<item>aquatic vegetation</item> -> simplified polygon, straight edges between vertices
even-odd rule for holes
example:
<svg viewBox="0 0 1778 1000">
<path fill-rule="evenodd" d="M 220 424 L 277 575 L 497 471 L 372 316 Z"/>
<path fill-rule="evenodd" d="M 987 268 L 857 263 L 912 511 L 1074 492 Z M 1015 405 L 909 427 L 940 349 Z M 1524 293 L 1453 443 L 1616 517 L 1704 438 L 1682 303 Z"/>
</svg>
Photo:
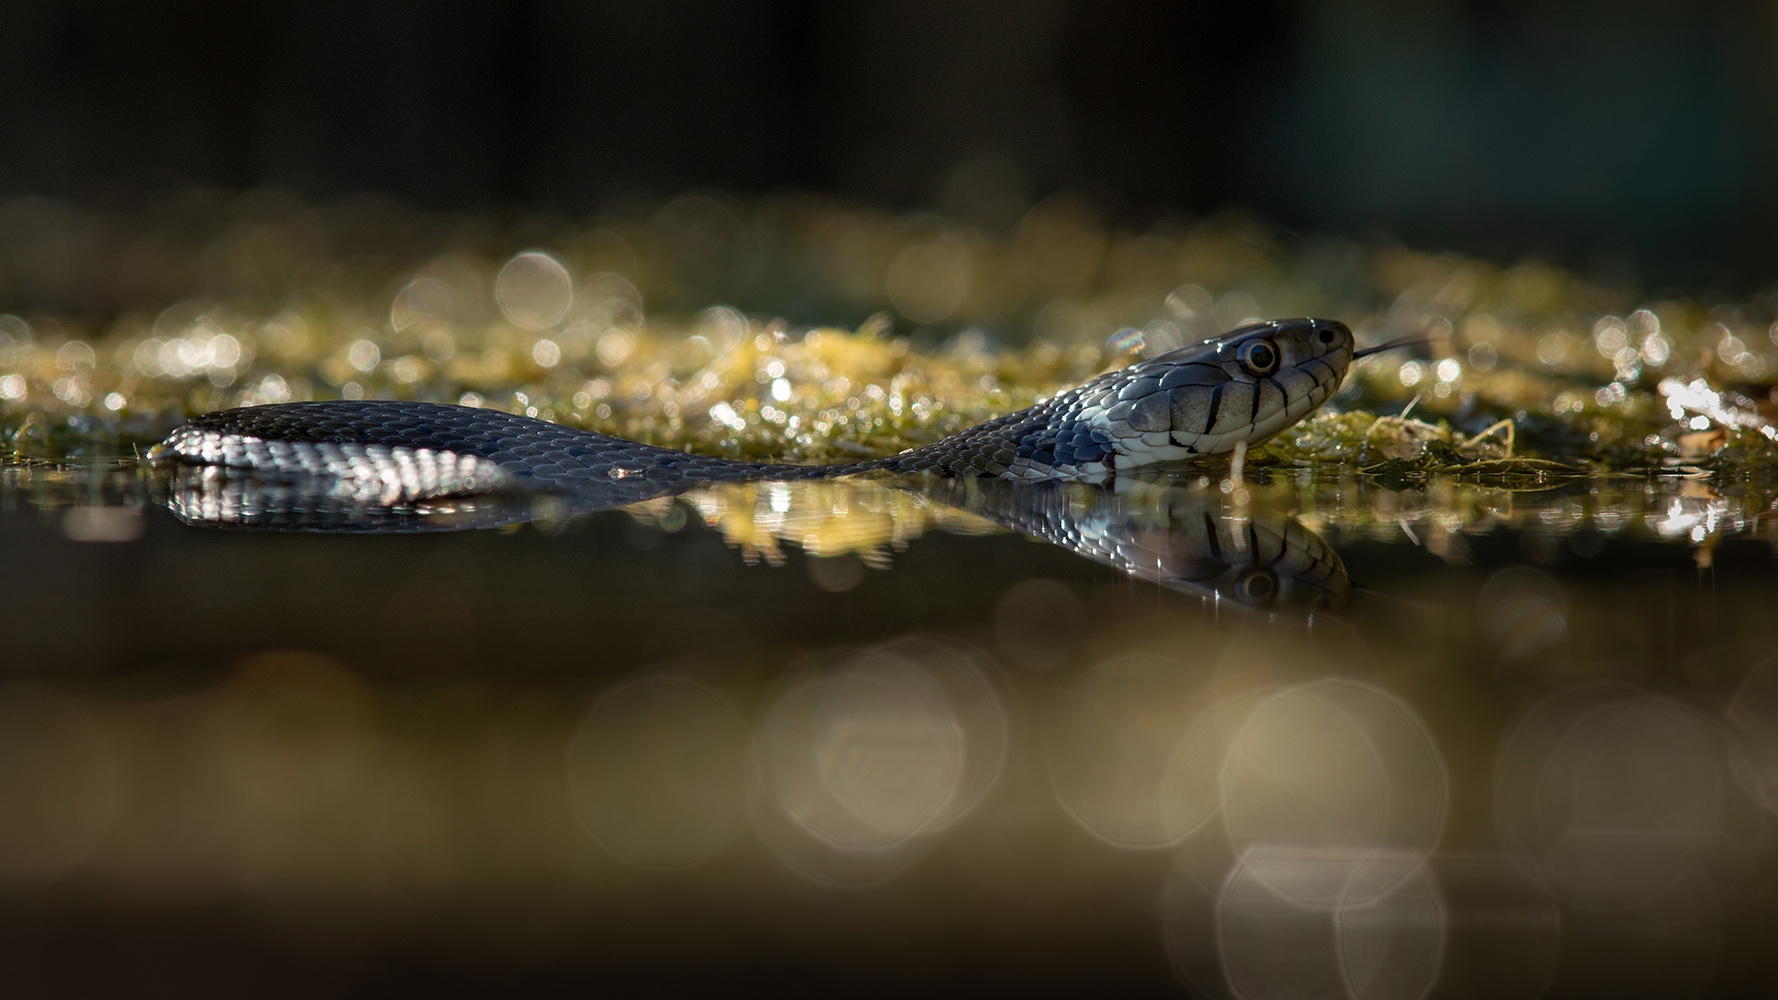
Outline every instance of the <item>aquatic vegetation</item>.
<svg viewBox="0 0 1778 1000">
<path fill-rule="evenodd" d="M 1284 239 L 1239 218 L 1158 224 L 1142 232 L 1108 228 L 1079 200 L 1051 198 L 1006 234 L 800 197 L 745 204 L 703 193 L 675 198 L 652 211 L 574 221 L 426 215 L 380 204 L 308 205 L 261 194 L 110 221 L 114 244 L 95 246 L 86 299 L 62 310 L 0 314 L 0 426 L 17 458 L 128 453 L 195 411 L 264 402 L 337 398 L 427 399 L 497 407 L 633 438 L 723 456 L 809 462 L 881 455 L 924 443 L 1110 368 L 1191 342 L 1253 317 L 1316 313 L 1347 319 L 1364 342 L 1423 335 L 1426 347 L 1362 359 L 1333 407 L 1285 433 L 1256 462 L 1535 477 L 1568 469 L 1656 471 L 1684 467 L 1759 478 L 1776 466 L 1767 414 L 1778 372 L 1774 295 L 1733 302 L 1640 298 L 1534 261 L 1506 267 L 1467 258 L 1329 240 Z M 189 235 L 161 246 L 152 269 L 141 249 L 175 217 Z"/>
</svg>

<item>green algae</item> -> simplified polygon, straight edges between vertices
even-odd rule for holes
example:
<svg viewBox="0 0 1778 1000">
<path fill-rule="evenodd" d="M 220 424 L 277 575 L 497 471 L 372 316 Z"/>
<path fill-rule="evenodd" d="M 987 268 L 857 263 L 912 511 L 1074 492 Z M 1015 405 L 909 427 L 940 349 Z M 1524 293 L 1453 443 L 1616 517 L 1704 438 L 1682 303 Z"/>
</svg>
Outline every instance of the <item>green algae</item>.
<svg viewBox="0 0 1778 1000">
<path fill-rule="evenodd" d="M 17 459 L 132 453 L 195 411 L 284 400 L 351 398 L 429 399 L 495 407 L 640 440 L 738 458 L 823 462 L 890 454 L 1030 403 L 1099 372 L 1202 338 L 1250 317 L 1314 313 L 1346 319 L 1366 344 L 1406 335 L 1428 337 L 1428 346 L 1361 359 L 1332 407 L 1280 435 L 1255 461 L 1350 467 L 1395 475 L 1459 474 L 1532 479 L 1577 471 L 1665 473 L 1680 467 L 1762 479 L 1778 466 L 1766 409 L 1778 374 L 1774 295 L 1729 302 L 1637 297 L 1533 260 L 1506 267 L 1459 256 L 1329 240 L 1287 239 L 1233 217 L 1126 232 L 1104 226 L 1082 202 L 1052 198 L 1006 234 L 806 198 L 741 203 L 704 194 L 675 199 L 654 210 L 575 221 L 441 216 L 348 204 L 317 206 L 254 195 L 211 206 L 193 238 L 166 251 L 188 280 L 131 285 L 128 268 L 95 266 L 92 281 L 112 287 L 110 311 L 0 313 L 0 430 Z"/>
</svg>

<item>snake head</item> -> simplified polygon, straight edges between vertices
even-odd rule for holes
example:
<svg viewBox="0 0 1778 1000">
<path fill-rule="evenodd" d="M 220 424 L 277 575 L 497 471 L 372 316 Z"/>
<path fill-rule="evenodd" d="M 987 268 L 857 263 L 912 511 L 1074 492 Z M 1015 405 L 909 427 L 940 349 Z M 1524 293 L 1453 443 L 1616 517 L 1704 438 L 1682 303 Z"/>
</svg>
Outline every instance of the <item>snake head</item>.
<svg viewBox="0 0 1778 1000">
<path fill-rule="evenodd" d="M 1104 481 L 1108 476 L 1145 466 L 1231 452 L 1239 443 L 1260 444 L 1320 406 L 1337 391 L 1355 355 L 1353 334 L 1342 322 L 1305 317 L 1250 324 L 1213 339 L 1110 372 L 1027 409 L 1009 414 L 877 465 L 899 471 L 1036 480 Z"/>
<path fill-rule="evenodd" d="M 1109 436 L 1119 444 L 1118 469 L 1231 451 L 1240 441 L 1256 446 L 1319 407 L 1338 390 L 1354 357 L 1355 341 L 1347 325 L 1333 320 L 1302 318 L 1249 324 L 1207 341 L 1146 360 L 1116 374 L 1115 395 L 1102 405 Z"/>
</svg>

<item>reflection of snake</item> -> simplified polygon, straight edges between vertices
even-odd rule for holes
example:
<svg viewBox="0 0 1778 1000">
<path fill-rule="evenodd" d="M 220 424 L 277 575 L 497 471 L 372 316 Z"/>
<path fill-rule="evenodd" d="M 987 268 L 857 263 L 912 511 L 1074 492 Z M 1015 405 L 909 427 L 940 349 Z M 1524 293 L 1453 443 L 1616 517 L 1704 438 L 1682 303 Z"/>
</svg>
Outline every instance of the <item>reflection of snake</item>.
<svg viewBox="0 0 1778 1000">
<path fill-rule="evenodd" d="M 1031 480 L 1107 482 L 1119 473 L 1158 463 L 1221 454 L 1268 439 L 1324 403 L 1338 388 L 1355 354 L 1352 333 L 1338 321 L 1299 319 L 1260 323 L 1111 372 L 1038 404 L 893 457 L 848 465 L 813 467 L 736 462 L 661 448 L 492 410 L 419 402 L 318 402 L 269 405 L 204 414 L 178 429 L 155 451 L 157 461 L 245 470 L 262 475 L 333 480 L 336 496 L 385 505 L 513 488 L 574 494 L 604 506 L 672 492 L 696 482 L 827 477 L 870 471 Z"/>
<path fill-rule="evenodd" d="M 1130 489 L 1106 490 L 1060 484 L 1040 485 L 931 483 L 920 490 L 924 496 L 978 515 L 1110 567 L 1127 576 L 1206 598 L 1221 606 L 1306 613 L 1343 610 L 1352 587 L 1339 555 L 1315 534 L 1285 512 L 1255 503 L 1231 517 L 1223 494 L 1215 488 L 1194 489 L 1173 485 L 1164 473 L 1158 482 L 1129 483 Z"/>
</svg>

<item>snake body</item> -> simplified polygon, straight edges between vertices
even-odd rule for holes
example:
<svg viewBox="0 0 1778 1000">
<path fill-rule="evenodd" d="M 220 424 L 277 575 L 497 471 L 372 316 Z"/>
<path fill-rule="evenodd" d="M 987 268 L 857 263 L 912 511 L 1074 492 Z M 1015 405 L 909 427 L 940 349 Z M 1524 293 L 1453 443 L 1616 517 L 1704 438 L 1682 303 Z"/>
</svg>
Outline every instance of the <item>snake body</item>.
<svg viewBox="0 0 1778 1000">
<path fill-rule="evenodd" d="M 820 478 L 875 471 L 1005 479 L 1103 482 L 1144 466 L 1230 452 L 1239 444 L 1258 445 L 1317 408 L 1338 389 L 1356 352 L 1353 335 L 1338 321 L 1304 318 L 1251 324 L 1204 342 L 1111 371 L 1040 403 L 895 456 L 845 465 L 804 466 L 733 461 L 659 447 L 495 410 L 436 403 L 393 401 L 328 401 L 262 405 L 201 414 L 173 432 L 153 453 L 156 463 L 203 466 L 258 475 L 325 480 L 335 498 L 386 506 L 511 488 L 580 495 L 592 504 L 631 502 L 703 482 Z"/>
</svg>

